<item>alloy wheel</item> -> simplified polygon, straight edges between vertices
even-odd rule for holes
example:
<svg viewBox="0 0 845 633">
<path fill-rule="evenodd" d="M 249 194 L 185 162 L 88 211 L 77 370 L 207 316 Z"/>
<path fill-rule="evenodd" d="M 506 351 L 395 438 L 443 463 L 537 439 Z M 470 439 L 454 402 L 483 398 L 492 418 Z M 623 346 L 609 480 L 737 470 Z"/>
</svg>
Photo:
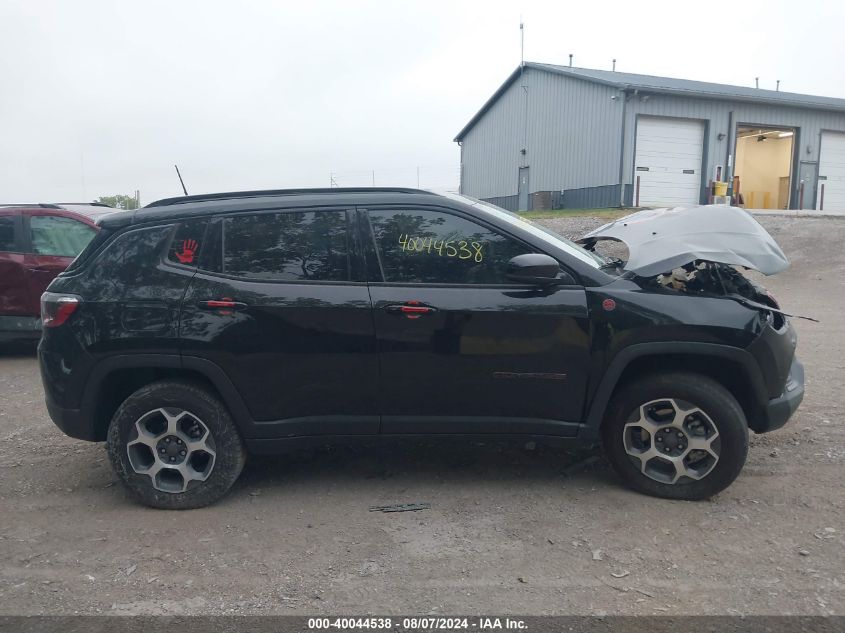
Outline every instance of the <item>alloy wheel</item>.
<svg viewBox="0 0 845 633">
<path fill-rule="evenodd" d="M 710 473 L 719 461 L 721 449 L 721 440 L 717 427 L 709 416 L 701 409 L 690 403 L 671 398 L 664 398 L 650 401 L 642 405 L 630 415 L 623 429 L 623 442 L 625 450 L 631 460 L 643 474 L 658 482 L 672 484 L 680 484 L 702 479 Z"/>
<path fill-rule="evenodd" d="M 148 476 L 154 489 L 171 494 L 185 492 L 192 483 L 206 481 L 213 471 L 216 458 L 216 451 L 212 435 L 204 422 L 188 411 L 177 408 L 158 408 L 144 414 L 133 425 L 127 447 L 129 462 L 135 473 Z"/>
</svg>

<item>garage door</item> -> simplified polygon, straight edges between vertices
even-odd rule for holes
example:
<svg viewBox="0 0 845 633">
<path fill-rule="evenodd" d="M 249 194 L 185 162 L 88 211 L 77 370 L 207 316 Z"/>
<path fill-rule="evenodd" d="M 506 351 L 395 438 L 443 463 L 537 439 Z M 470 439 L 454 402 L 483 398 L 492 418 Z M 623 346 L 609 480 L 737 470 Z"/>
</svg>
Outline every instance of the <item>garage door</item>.
<svg viewBox="0 0 845 633">
<path fill-rule="evenodd" d="M 639 206 L 671 206 L 700 203 L 704 125 L 702 121 L 651 117 L 640 117 L 637 123 L 635 177 L 639 176 Z"/>
<path fill-rule="evenodd" d="M 819 165 L 819 178 L 817 190 L 817 210 L 822 208 L 827 211 L 840 211 L 845 212 L 845 133 L 831 132 L 822 132 L 821 151 Z"/>
</svg>

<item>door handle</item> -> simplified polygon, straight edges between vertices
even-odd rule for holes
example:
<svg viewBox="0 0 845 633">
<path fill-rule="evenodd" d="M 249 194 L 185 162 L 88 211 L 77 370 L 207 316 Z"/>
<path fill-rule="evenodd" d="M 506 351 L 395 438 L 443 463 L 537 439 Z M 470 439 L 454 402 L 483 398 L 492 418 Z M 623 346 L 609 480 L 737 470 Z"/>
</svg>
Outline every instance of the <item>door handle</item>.
<svg viewBox="0 0 845 633">
<path fill-rule="evenodd" d="M 223 299 L 203 300 L 198 302 L 198 308 L 209 310 L 219 310 L 224 313 L 228 311 L 243 310 L 248 307 L 246 303 L 236 301 L 230 298 L 221 298 Z"/>
<path fill-rule="evenodd" d="M 409 301 L 403 304 L 392 304 L 385 306 L 385 310 L 390 314 L 403 315 L 407 318 L 412 319 L 416 319 L 422 316 L 436 312 L 436 308 L 422 304 L 417 301 Z"/>
</svg>

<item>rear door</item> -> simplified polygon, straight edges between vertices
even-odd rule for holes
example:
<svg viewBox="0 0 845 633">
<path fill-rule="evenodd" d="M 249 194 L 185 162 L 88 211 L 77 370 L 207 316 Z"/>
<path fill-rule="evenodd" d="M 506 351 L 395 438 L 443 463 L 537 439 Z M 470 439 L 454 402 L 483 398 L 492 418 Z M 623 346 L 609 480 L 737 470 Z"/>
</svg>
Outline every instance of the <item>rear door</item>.
<svg viewBox="0 0 845 633">
<path fill-rule="evenodd" d="M 181 329 L 183 359 L 187 366 L 195 359 L 210 361 L 225 372 L 243 399 L 256 425 L 248 430 L 251 437 L 273 437 L 297 435 L 378 433 L 378 413 L 375 399 L 378 371 L 370 300 L 351 226 L 353 211 L 341 207 L 240 213 L 214 219 L 206 240 L 210 247 L 203 249 L 201 263 L 182 304 Z"/>
<path fill-rule="evenodd" d="M 30 316 L 35 313 L 28 312 L 28 289 L 24 263 L 25 258 L 22 236 L 22 220 L 20 211 L 14 210 L 0 212 L 0 316 Z"/>
<path fill-rule="evenodd" d="M 24 265 L 27 282 L 27 310 L 32 314 L 39 314 L 41 295 L 53 279 L 67 268 L 73 260 L 96 235 L 96 228 L 90 224 L 75 218 L 53 214 L 47 209 L 28 209 L 23 214 L 24 231 L 29 241 Z"/>
<path fill-rule="evenodd" d="M 370 208 L 362 219 L 362 232 L 372 253 L 367 260 L 382 376 L 380 394 L 383 433 L 473 433 L 574 435 L 581 417 L 589 363 L 587 303 L 583 286 L 558 286 L 545 290 L 506 281 L 505 269 L 512 256 L 540 251 L 494 227 L 455 211 L 437 208 Z"/>
</svg>

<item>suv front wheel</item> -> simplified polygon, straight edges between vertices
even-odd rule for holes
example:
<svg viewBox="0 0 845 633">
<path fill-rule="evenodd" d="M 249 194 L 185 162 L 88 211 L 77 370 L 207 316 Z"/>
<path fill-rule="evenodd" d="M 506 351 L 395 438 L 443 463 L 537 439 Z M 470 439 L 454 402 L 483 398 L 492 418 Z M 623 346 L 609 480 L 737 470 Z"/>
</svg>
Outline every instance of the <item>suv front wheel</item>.
<svg viewBox="0 0 845 633">
<path fill-rule="evenodd" d="M 745 462 L 748 449 L 748 428 L 744 412 L 732 394 L 720 384 L 705 376 L 688 373 L 675 372 L 648 376 L 624 387 L 612 400 L 602 431 L 605 452 L 616 471 L 630 487 L 647 494 L 672 499 L 695 500 L 706 499 L 726 488 L 738 475 Z"/>
<path fill-rule="evenodd" d="M 246 454 L 242 440 L 225 406 L 213 395 L 201 386 L 181 381 L 159 381 L 141 388 L 127 398 L 114 415 L 108 432 L 108 453 L 114 469 L 131 494 L 142 503 L 152 507 L 168 509 L 187 509 L 205 506 L 222 497 L 236 481 L 245 463 Z"/>
</svg>

